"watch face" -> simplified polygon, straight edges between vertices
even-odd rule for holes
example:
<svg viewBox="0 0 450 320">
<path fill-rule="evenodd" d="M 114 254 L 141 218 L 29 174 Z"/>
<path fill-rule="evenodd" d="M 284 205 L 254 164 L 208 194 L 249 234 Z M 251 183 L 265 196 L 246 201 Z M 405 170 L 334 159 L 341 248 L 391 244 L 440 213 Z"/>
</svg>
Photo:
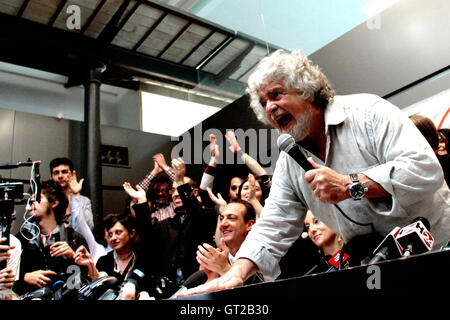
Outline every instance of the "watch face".
<svg viewBox="0 0 450 320">
<path fill-rule="evenodd" d="M 355 184 L 350 187 L 350 195 L 355 199 L 360 199 L 364 196 L 365 192 L 365 188 L 363 184 L 359 183 Z"/>
</svg>

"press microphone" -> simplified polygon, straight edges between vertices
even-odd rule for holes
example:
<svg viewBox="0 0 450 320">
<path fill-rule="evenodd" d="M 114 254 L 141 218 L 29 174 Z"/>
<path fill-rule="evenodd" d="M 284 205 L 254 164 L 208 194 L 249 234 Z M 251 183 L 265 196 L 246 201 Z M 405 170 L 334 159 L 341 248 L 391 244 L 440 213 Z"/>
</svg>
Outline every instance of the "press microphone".
<svg viewBox="0 0 450 320">
<path fill-rule="evenodd" d="M 402 256 L 409 256 L 413 254 L 417 254 L 424 253 L 431 250 L 434 242 L 434 239 L 430 232 L 429 233 L 430 224 L 427 219 L 422 217 L 418 217 L 409 225 L 402 228 L 398 233 L 396 237 L 397 242 L 401 245 L 404 251 Z"/>
<path fill-rule="evenodd" d="M 372 264 L 384 260 L 399 258 L 403 255 L 403 250 L 400 244 L 397 242 L 396 237 L 401 229 L 401 228 L 397 226 L 387 235 L 373 252 L 373 257 L 367 264 Z"/>
<path fill-rule="evenodd" d="M 313 169 L 313 167 L 307 160 L 300 148 L 298 144 L 296 144 L 294 139 L 290 134 L 283 133 L 278 137 L 277 142 L 279 149 L 287 153 L 306 171 Z"/>
<path fill-rule="evenodd" d="M 349 255 L 344 252 L 344 254 L 342 258 L 342 265 L 340 269 L 339 265 L 340 261 L 341 250 L 339 250 L 329 259 L 328 259 L 327 263 L 330 267 L 326 272 L 336 271 L 346 267 L 348 266 Z"/>
<path fill-rule="evenodd" d="M 206 273 L 202 270 L 198 270 L 189 276 L 186 280 L 181 286 L 178 291 L 177 291 L 168 299 L 175 299 L 178 294 L 186 291 L 191 288 L 193 288 L 206 282 L 207 278 L 207 277 Z"/>
</svg>

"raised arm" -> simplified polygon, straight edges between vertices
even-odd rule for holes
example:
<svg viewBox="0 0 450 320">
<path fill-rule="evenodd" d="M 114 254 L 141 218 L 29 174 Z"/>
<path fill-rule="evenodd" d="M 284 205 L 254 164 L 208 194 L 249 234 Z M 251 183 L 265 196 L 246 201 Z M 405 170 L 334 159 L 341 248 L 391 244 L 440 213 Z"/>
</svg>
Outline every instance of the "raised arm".
<svg viewBox="0 0 450 320">
<path fill-rule="evenodd" d="M 202 176 L 200 184 L 200 189 L 202 190 L 206 190 L 210 187 L 212 190 L 217 164 L 217 160 L 220 156 L 220 152 L 217 144 L 216 143 L 216 139 L 215 135 L 211 134 L 210 135 L 210 147 L 211 157 L 207 167 L 206 168 Z"/>
<path fill-rule="evenodd" d="M 162 172 L 165 172 L 172 181 L 174 180 L 174 174 L 172 168 L 166 164 L 164 156 L 160 153 L 153 155 L 153 160 L 154 164 L 153 168 L 150 173 L 143 178 L 138 184 L 144 191 L 148 191 L 149 188 L 153 180 L 156 176 Z"/>
<path fill-rule="evenodd" d="M 230 151 L 234 153 L 240 155 L 241 159 L 255 176 L 259 176 L 267 174 L 267 173 L 263 167 L 254 159 L 244 152 L 242 152 L 241 148 L 235 136 L 233 131 L 228 131 L 225 135 L 226 138 L 230 145 L 229 147 Z"/>
</svg>

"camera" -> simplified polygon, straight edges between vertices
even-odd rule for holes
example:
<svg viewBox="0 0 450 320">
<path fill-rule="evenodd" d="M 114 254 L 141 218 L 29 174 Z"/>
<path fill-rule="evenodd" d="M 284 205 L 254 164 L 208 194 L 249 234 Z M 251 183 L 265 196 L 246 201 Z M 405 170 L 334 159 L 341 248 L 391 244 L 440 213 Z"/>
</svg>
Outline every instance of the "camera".
<svg viewBox="0 0 450 320">
<path fill-rule="evenodd" d="M 5 183 L 0 183 L 0 199 L 5 199 L 3 200 L 12 199 L 23 199 L 24 188 L 22 182 L 7 182 Z"/>
</svg>

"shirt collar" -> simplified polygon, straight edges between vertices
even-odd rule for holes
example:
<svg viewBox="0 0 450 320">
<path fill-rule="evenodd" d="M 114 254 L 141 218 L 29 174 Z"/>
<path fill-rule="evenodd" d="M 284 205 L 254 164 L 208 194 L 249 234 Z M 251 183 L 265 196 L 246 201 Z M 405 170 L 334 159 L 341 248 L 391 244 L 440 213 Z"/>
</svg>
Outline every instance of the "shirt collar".
<svg viewBox="0 0 450 320">
<path fill-rule="evenodd" d="M 228 260 L 231 266 L 235 261 L 236 260 L 235 256 L 234 256 L 230 253 L 228 253 Z"/>
<path fill-rule="evenodd" d="M 328 133 L 328 127 L 332 125 L 337 125 L 343 122 L 347 117 L 347 116 L 344 110 L 344 103 L 340 100 L 339 96 L 335 96 L 331 102 L 327 106 L 325 110 L 324 118 L 325 120 L 326 133 Z"/>
</svg>

